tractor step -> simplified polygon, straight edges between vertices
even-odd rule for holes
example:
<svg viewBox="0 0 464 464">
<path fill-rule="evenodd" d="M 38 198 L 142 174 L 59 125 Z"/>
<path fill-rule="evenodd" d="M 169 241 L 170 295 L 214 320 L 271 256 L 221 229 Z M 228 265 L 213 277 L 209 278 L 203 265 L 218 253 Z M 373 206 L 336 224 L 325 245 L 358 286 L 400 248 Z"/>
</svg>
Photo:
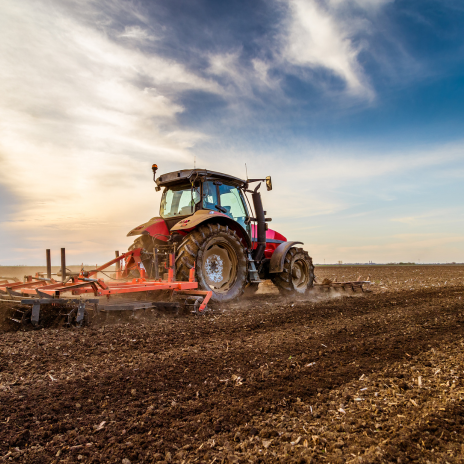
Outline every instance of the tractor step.
<svg viewBox="0 0 464 464">
<path fill-rule="evenodd" d="M 251 284 L 252 283 L 261 283 L 262 281 L 260 280 L 259 273 L 256 267 L 255 262 L 252 257 L 251 253 L 249 251 L 248 255 L 247 260 L 249 264 L 248 274 L 249 274 Z"/>
</svg>

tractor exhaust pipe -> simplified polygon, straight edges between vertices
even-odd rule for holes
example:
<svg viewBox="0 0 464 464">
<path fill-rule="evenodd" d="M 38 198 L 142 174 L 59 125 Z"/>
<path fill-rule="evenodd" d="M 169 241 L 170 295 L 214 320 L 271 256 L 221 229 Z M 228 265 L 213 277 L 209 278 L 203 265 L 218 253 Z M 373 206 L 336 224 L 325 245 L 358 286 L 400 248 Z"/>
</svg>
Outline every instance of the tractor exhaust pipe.
<svg viewBox="0 0 464 464">
<path fill-rule="evenodd" d="M 254 190 L 252 194 L 252 198 L 254 207 L 257 224 L 257 247 L 254 251 L 253 255 L 253 259 L 257 262 L 261 261 L 264 255 L 266 244 L 266 226 L 265 215 L 262 202 L 261 196 L 258 190 L 262 184 L 260 182 Z"/>
</svg>

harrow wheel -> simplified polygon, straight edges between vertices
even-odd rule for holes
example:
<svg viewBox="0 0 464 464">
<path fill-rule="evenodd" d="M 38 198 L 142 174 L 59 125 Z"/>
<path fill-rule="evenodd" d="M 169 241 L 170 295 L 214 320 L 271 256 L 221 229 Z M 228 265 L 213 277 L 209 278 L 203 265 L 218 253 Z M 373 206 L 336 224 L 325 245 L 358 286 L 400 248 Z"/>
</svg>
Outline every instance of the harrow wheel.
<svg viewBox="0 0 464 464">
<path fill-rule="evenodd" d="M 284 264 L 284 268 L 282 272 L 276 274 L 272 277 L 272 281 L 278 288 L 280 292 L 285 294 L 298 293 L 304 294 L 308 290 L 313 287 L 314 281 L 314 267 L 311 258 L 308 253 L 301 248 L 292 248 L 287 253 Z"/>
<path fill-rule="evenodd" d="M 176 259 L 176 270 L 177 280 L 188 280 L 190 271 L 195 265 L 196 279 L 201 289 L 213 291 L 211 301 L 222 302 L 229 301 L 242 295 L 245 287 L 247 276 L 247 261 L 244 247 L 234 231 L 225 226 L 209 223 L 200 226 L 189 234 L 184 240 L 179 247 Z"/>
</svg>

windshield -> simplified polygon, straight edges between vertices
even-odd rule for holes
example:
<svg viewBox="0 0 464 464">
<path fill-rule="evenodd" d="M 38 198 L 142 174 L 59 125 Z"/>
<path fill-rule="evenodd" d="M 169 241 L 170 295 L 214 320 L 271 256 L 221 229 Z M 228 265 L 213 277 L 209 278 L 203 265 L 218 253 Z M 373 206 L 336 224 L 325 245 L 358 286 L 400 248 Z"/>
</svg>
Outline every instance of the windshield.
<svg viewBox="0 0 464 464">
<path fill-rule="evenodd" d="M 195 206 L 200 200 L 200 194 L 197 187 L 192 189 L 190 185 L 182 185 L 165 190 L 161 201 L 160 212 L 161 217 L 166 218 L 180 216 L 185 216 L 193 214 L 195 211 Z"/>
</svg>

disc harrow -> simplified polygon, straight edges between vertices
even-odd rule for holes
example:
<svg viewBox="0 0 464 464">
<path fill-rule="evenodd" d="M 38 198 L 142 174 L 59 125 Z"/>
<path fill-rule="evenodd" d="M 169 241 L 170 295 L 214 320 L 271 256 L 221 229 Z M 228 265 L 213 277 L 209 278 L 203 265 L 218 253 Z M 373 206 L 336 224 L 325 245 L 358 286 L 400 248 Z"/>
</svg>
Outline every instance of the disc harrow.
<svg viewBox="0 0 464 464">
<path fill-rule="evenodd" d="M 87 271 L 82 267 L 80 273 L 71 273 L 65 267 L 62 248 L 62 271 L 54 276 L 61 276 L 61 281 L 53 278 L 49 270 L 47 278 L 38 273 L 34 276 L 26 276 L 24 283 L 12 278 L 3 278 L 0 282 L 0 301 L 12 304 L 14 311 L 9 320 L 23 327 L 30 325 L 36 328 L 41 327 L 41 313 L 46 307 L 54 316 L 63 318 L 66 325 L 84 326 L 89 319 L 89 311 L 93 311 L 93 315 L 118 311 L 132 311 L 152 309 L 177 312 L 183 307 L 197 314 L 203 314 L 212 295 L 211 291 L 200 290 L 195 279 L 195 268 L 190 269 L 189 281 L 178 281 L 174 280 L 175 270 L 175 258 L 173 254 L 168 257 L 166 278 L 148 279 L 141 257 L 142 249 L 136 249 L 120 255 L 118 252 L 116 258 L 94 269 Z M 116 281 L 106 281 L 98 277 L 98 273 L 106 271 L 116 263 Z M 158 300 L 160 296 L 168 295 L 165 301 Z M 136 270 L 139 277 L 130 277 Z M 52 268 L 47 261 L 47 269 Z M 93 298 L 85 297 L 92 294 Z"/>
<path fill-rule="evenodd" d="M 314 283 L 314 287 L 322 291 L 329 292 L 333 289 L 333 290 L 337 291 L 341 290 L 346 291 L 351 291 L 355 293 L 369 293 L 373 291 L 369 288 L 371 283 L 369 276 L 365 281 L 360 275 L 356 281 L 340 282 L 334 281 L 330 279 L 325 278 L 321 283 Z"/>
</svg>

